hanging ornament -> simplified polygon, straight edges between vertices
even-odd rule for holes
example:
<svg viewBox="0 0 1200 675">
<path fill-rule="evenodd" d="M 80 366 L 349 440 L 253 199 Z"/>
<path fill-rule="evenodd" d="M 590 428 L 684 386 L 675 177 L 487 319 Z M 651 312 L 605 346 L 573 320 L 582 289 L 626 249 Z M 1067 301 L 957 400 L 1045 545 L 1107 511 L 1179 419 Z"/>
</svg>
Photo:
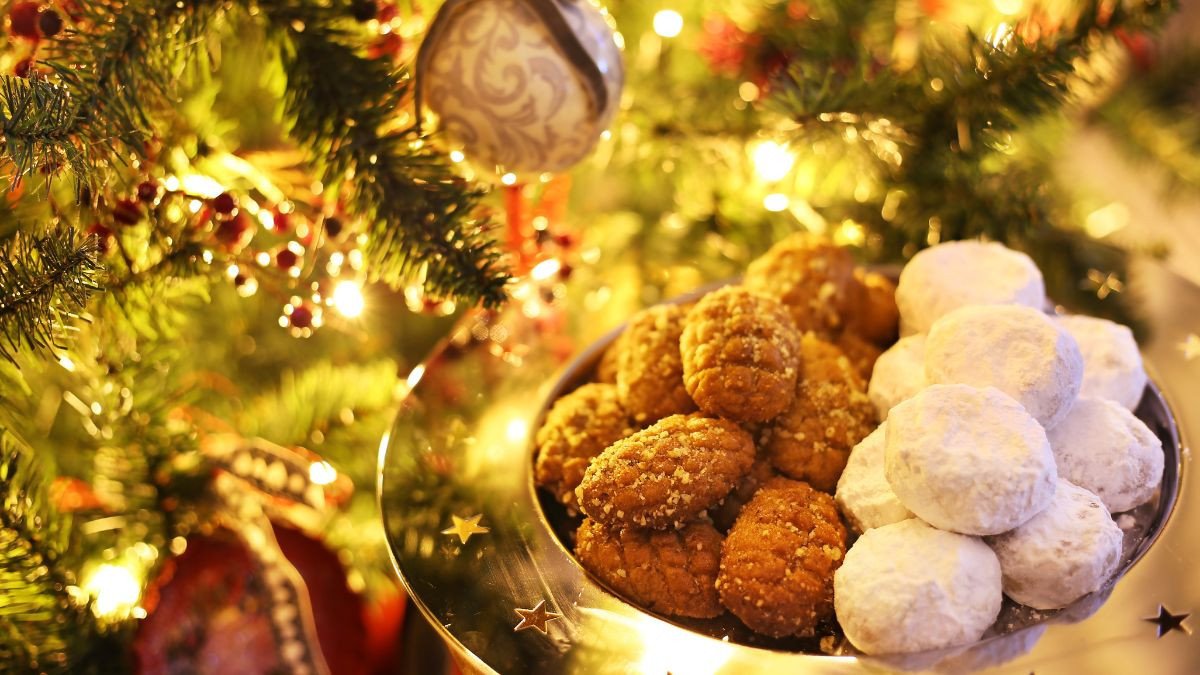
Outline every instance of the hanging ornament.
<svg viewBox="0 0 1200 675">
<path fill-rule="evenodd" d="M 489 172 L 521 174 L 561 171 L 577 163 L 592 151 L 616 111 L 624 77 L 620 54 L 621 39 L 608 13 L 588 0 L 447 0 L 433 20 L 417 57 L 418 94 L 437 116 L 442 131 L 463 149 L 468 160 Z"/>
</svg>

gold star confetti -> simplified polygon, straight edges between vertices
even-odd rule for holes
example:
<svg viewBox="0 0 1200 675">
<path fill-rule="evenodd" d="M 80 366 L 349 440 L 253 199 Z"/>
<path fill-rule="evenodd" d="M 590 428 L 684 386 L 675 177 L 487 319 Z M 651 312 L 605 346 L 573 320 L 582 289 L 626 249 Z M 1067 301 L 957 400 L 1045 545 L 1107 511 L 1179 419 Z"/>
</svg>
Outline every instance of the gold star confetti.
<svg viewBox="0 0 1200 675">
<path fill-rule="evenodd" d="M 1158 615 L 1154 617 L 1148 617 L 1143 619 L 1144 621 L 1156 624 L 1157 628 L 1157 637 L 1161 638 L 1168 633 L 1175 631 L 1181 632 L 1186 635 L 1190 635 L 1192 631 L 1188 626 L 1184 625 L 1184 621 L 1191 615 L 1187 613 L 1177 614 L 1172 613 L 1160 604 L 1158 607 Z"/>
<path fill-rule="evenodd" d="M 1081 288 L 1094 291 L 1099 299 L 1103 300 L 1113 293 L 1120 293 L 1124 291 L 1124 284 L 1115 273 L 1105 273 L 1097 269 L 1090 269 L 1087 274 L 1087 278 L 1081 283 Z"/>
<path fill-rule="evenodd" d="M 452 515 L 453 526 L 442 531 L 442 534 L 453 535 L 457 535 L 462 544 L 466 544 L 471 536 L 477 534 L 481 534 L 489 532 L 489 528 L 478 526 L 483 514 L 479 514 L 464 519 L 456 515 Z"/>
<path fill-rule="evenodd" d="M 1183 353 L 1185 360 L 1192 361 L 1200 356 L 1200 335 L 1192 333 L 1187 335 L 1185 341 L 1179 343 L 1179 347 Z"/>
<path fill-rule="evenodd" d="M 555 612 L 546 610 L 545 602 L 543 599 L 531 609 L 516 608 L 515 612 L 521 617 L 521 621 L 514 627 L 514 632 L 518 632 L 532 628 L 535 628 L 543 633 L 547 633 L 546 623 L 559 618 L 563 615 Z"/>
</svg>

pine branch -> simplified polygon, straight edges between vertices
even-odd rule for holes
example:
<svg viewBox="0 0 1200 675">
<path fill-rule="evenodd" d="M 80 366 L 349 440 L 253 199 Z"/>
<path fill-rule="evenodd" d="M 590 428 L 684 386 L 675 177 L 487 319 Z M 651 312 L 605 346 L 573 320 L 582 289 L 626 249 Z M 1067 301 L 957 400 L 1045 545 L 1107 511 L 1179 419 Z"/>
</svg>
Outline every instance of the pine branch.
<svg viewBox="0 0 1200 675">
<path fill-rule="evenodd" d="M 282 56 L 288 87 L 284 108 L 294 139 L 308 147 L 328 186 L 344 188 L 350 208 L 368 221 L 368 251 L 376 277 L 394 286 L 412 280 L 423 281 L 433 294 L 494 306 L 504 299 L 508 276 L 501 263 L 502 252 L 489 234 L 489 225 L 473 215 L 482 193 L 454 175 L 445 157 L 432 149 L 414 127 L 397 128 L 395 113 L 408 102 L 413 83 L 404 71 L 396 71 L 385 60 L 362 57 L 348 44 L 348 34 L 337 26 L 347 14 L 347 9 L 271 0 L 259 4 L 282 43 Z"/>
<path fill-rule="evenodd" d="M 75 232 L 68 227 L 60 226 L 46 235 L 38 236 L 20 232 L 0 247 L 0 345 L 0 355 L 12 362 L 17 352 L 25 348 L 52 351 L 61 347 L 61 336 L 67 325 L 86 304 L 91 294 L 99 290 L 95 278 L 100 266 L 97 260 L 97 245 L 94 239 L 79 241 Z"/>
<path fill-rule="evenodd" d="M 78 604 L 68 591 L 75 581 L 64 560 L 62 535 L 69 526 L 63 516 L 46 504 L 43 486 L 37 472 L 13 437 L 0 428 L 0 499 L 4 500 L 0 514 L 0 594 L 5 599 L 0 604 L 0 663 L 6 672 L 105 672 L 119 663 L 121 656 L 98 627 L 87 604 Z"/>
<path fill-rule="evenodd" d="M 39 77 L 25 79 L 6 75 L 0 78 L 0 135 L 3 139 L 3 150 L 14 165 L 14 173 L 9 179 L 14 186 L 27 175 L 44 166 L 68 165 L 76 176 L 83 175 L 86 170 L 85 154 L 73 143 L 72 132 L 79 107 L 65 87 Z"/>
<path fill-rule="evenodd" d="M 55 170 L 64 164 L 71 169 L 79 186 L 95 186 L 106 168 L 126 163 L 130 157 L 144 157 L 145 143 L 153 133 L 152 112 L 169 109 L 175 104 L 174 85 L 183 66 L 203 51 L 200 47 L 213 19 L 223 10 L 220 3 L 191 3 L 174 0 L 99 0 L 71 5 L 77 17 L 61 34 L 48 41 L 43 61 L 54 73 L 51 80 L 32 80 L 23 86 L 8 82 L 17 78 L 6 77 L 3 95 L 7 109 L 4 127 L 6 142 L 4 153 L 13 162 L 13 182 L 41 168 Z"/>
</svg>

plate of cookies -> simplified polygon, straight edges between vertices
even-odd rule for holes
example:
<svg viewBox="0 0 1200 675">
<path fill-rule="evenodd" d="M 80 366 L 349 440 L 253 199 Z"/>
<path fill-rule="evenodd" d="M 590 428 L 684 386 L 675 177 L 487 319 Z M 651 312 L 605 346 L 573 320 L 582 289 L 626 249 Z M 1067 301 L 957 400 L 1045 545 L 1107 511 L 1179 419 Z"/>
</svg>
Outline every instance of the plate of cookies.
<svg viewBox="0 0 1200 675">
<path fill-rule="evenodd" d="M 1068 313 L 1048 302 L 1042 274 L 1027 255 L 988 241 L 949 242 L 925 249 L 900 269 L 859 266 L 848 250 L 803 233 L 780 241 L 737 277 L 634 312 L 622 326 L 587 344 L 548 378 L 533 349 L 504 382 L 521 424 L 479 418 L 469 432 L 421 429 L 419 447 L 464 463 L 434 480 L 455 484 L 459 501 L 438 507 L 436 519 L 474 515 L 489 529 L 478 540 L 422 547 L 414 528 L 396 527 L 384 493 L 385 520 L 401 577 L 467 664 L 480 670 L 558 672 L 762 672 L 803 665 L 824 672 L 856 672 L 863 667 L 971 671 L 1019 659 L 1059 625 L 1081 622 L 1096 613 L 1164 531 L 1178 499 L 1184 453 L 1171 407 L 1148 373 L 1131 329 L 1108 320 Z M 477 607 L 525 612 L 541 604 L 540 644 L 525 636 L 525 618 L 510 632 L 467 617 Z M 462 565 L 474 569 L 467 601 L 447 590 L 443 574 Z M 430 473 L 419 451 L 404 472 Z M 529 383 L 541 377 L 541 394 L 529 396 Z M 424 406 L 413 421 L 440 414 Z"/>
<path fill-rule="evenodd" d="M 535 437 L 534 476 L 557 535 L 593 579 L 640 608 L 717 637 L 751 645 L 818 653 L 836 643 L 867 654 L 889 655 L 941 650 L 975 643 L 986 634 L 1017 631 L 1108 587 L 1151 540 L 1171 505 L 1157 499 L 1168 459 L 1161 437 L 1134 412 L 1142 400 L 1166 418 L 1167 445 L 1171 447 L 1169 412 L 1151 389 L 1130 329 L 1098 318 L 1048 315 L 1041 274 L 1027 256 L 994 243 L 954 242 L 925 250 L 900 271 L 898 284 L 855 265 L 846 250 L 801 235 L 782 242 L 750 266 L 742 280 L 685 300 L 648 308 L 632 318 L 593 364 L 577 363 L 557 389 Z"/>
</svg>

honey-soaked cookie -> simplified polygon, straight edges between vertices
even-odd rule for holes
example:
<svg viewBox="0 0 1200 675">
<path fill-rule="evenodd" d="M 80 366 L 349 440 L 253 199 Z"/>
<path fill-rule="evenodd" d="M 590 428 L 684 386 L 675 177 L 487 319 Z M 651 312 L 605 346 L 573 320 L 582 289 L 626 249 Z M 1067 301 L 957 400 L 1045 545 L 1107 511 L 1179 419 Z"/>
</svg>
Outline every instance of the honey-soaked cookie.
<svg viewBox="0 0 1200 675">
<path fill-rule="evenodd" d="M 839 309 L 847 304 L 847 296 L 853 280 L 854 262 L 848 250 L 833 244 L 824 237 L 808 233 L 797 233 L 782 240 L 748 266 L 743 282 L 748 289 L 776 298 L 786 306 L 798 330 L 825 333 L 835 332 L 843 324 Z"/>
<path fill-rule="evenodd" d="M 613 444 L 591 462 L 577 491 L 580 508 L 586 515 L 610 527 L 635 526 L 662 529 L 686 523 L 724 498 L 750 468 L 755 458 L 755 447 L 750 435 L 732 422 L 694 414 L 670 416 Z"/>
<path fill-rule="evenodd" d="M 619 358 L 622 351 L 621 346 L 627 332 L 623 330 L 612 341 L 602 354 L 596 366 L 594 380 L 598 382 L 612 384 L 616 384 L 617 371 Z"/>
<path fill-rule="evenodd" d="M 846 531 L 840 520 L 833 498 L 804 483 L 783 478 L 774 478 L 767 482 L 744 508 L 726 537 L 716 584 L 722 604 L 754 631 L 773 637 L 813 635 L 818 623 L 833 615 L 833 578 L 846 553 Z"/>
<path fill-rule="evenodd" d="M 794 479 L 806 481 L 819 491 L 832 492 L 845 466 L 851 450 L 877 426 L 875 410 L 865 390 L 865 384 L 849 359 L 836 346 L 808 333 L 801 340 L 802 368 L 794 404 L 777 418 L 761 435 L 762 442 L 774 466 L 782 473 Z"/>
<path fill-rule="evenodd" d="M 571 507 L 575 505 L 575 489 L 580 483 L 591 460 L 613 443 L 634 431 L 629 419 L 620 403 L 615 384 L 591 383 L 582 386 L 557 400 L 547 414 L 545 422 L 536 434 L 537 458 L 535 469 L 535 478 L 538 485 L 553 493 L 559 501 Z"/>
<path fill-rule="evenodd" d="M 709 510 L 709 515 L 718 531 L 726 532 L 731 527 L 744 506 L 767 481 L 778 475 L 766 454 L 760 452 L 750 470 L 741 478 L 727 497 L 718 505 Z"/>
<path fill-rule="evenodd" d="M 622 404 L 638 424 L 648 424 L 673 414 L 686 414 L 696 410 L 696 405 L 689 395 L 684 383 L 680 342 L 687 310 L 679 305 L 660 305 L 643 311 L 636 315 L 625 329 L 617 351 L 616 383 Z"/>
<path fill-rule="evenodd" d="M 871 378 L 875 363 L 883 352 L 876 344 L 853 332 L 846 330 L 837 337 L 835 344 L 850 361 L 863 381 L 868 382 Z"/>
<path fill-rule="evenodd" d="M 702 411 L 741 422 L 755 422 L 769 420 L 789 407 L 795 395 L 795 383 L 799 366 L 798 334 L 784 307 L 774 300 L 741 287 L 729 286 L 706 295 L 687 314 L 680 344 L 686 390 Z"/>
<path fill-rule="evenodd" d="M 610 529 L 592 519 L 586 519 L 578 530 L 575 552 L 582 565 L 623 596 L 652 611 L 677 616 L 700 618 L 711 618 L 724 613 L 715 586 L 720 561 L 722 537 L 708 522 L 693 522 L 678 530 L 651 530 L 623 527 Z"/>
<path fill-rule="evenodd" d="M 845 297 L 845 302 L 840 311 L 846 330 L 876 344 L 886 346 L 896 341 L 899 333 L 899 311 L 897 307 L 895 295 L 895 285 L 888 277 L 856 267 Z"/>
</svg>

